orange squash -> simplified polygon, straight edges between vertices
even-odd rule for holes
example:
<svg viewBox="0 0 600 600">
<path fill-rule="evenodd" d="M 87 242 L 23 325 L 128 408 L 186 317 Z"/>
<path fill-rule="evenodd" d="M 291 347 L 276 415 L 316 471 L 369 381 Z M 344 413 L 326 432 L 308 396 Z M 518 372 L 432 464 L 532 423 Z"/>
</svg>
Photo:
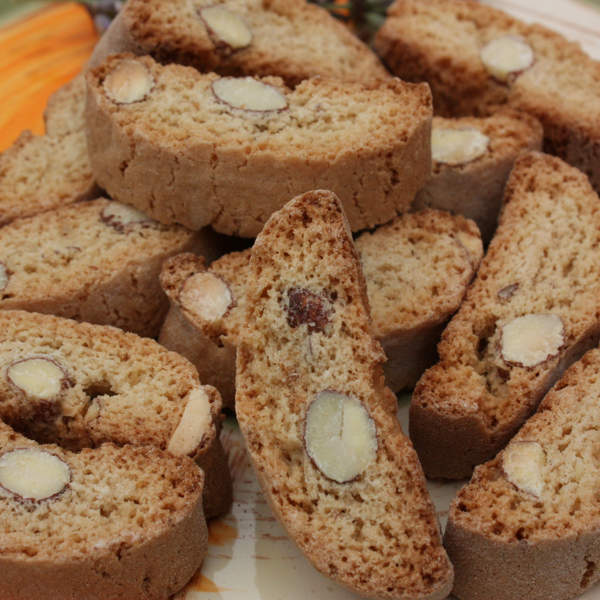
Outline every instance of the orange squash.
<svg viewBox="0 0 600 600">
<path fill-rule="evenodd" d="M 43 113 L 48 97 L 57 89 L 76 75 L 90 56 L 98 36 L 88 12 L 82 5 L 73 2 L 65 3 L 52 3 L 29 16 L 0 29 L 0 97 L 2 101 L 2 109 L 0 113 L 0 152 L 12 144 L 23 129 L 29 129 L 38 134 L 44 133 Z"/>
</svg>

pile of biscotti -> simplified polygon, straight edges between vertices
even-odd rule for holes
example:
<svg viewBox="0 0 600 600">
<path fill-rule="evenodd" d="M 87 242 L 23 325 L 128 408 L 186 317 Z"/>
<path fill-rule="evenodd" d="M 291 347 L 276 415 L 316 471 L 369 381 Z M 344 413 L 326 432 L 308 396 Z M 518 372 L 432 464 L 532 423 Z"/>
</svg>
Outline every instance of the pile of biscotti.
<svg viewBox="0 0 600 600">
<path fill-rule="evenodd" d="M 314 567 L 365 598 L 440 600 L 452 593 L 461 600 L 573 599 L 600 579 L 600 409 L 598 405 L 600 359 L 600 197 L 600 66 L 573 44 L 541 26 L 524 24 L 475 0 L 395 0 L 371 50 L 323 9 L 300 0 L 128 0 L 98 45 L 84 73 L 56 93 L 47 105 L 45 136 L 24 133 L 0 158 L 0 597 L 17 600 L 66 599 L 163 600 L 180 591 L 201 565 L 207 550 L 207 519 L 229 511 L 233 488 L 219 434 L 224 408 L 235 412 L 258 478 L 277 517 Z M 457 479 L 473 476 L 453 501 L 443 540 L 424 478 Z M 409 441 L 398 424 L 395 392 L 412 389 Z"/>
</svg>

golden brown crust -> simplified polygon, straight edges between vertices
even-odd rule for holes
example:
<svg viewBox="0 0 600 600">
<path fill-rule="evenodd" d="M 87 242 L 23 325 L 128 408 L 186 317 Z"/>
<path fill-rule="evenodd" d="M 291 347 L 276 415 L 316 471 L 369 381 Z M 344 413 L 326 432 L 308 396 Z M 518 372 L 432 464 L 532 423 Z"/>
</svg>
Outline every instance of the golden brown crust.
<svg viewBox="0 0 600 600">
<path fill-rule="evenodd" d="M 504 105 L 528 112 L 540 120 L 544 129 L 544 150 L 556 154 L 588 175 L 596 189 L 600 189 L 600 173 L 598 157 L 600 153 L 600 106 L 597 101 L 600 90 L 600 63 L 591 59 L 577 44 L 566 40 L 561 35 L 536 24 L 525 24 L 496 9 L 472 0 L 434 0 L 426 2 L 415 0 L 396 0 L 389 10 L 387 19 L 377 36 L 376 48 L 394 73 L 409 81 L 427 81 L 431 86 L 436 113 L 445 116 L 488 115 Z M 485 69 L 479 55 L 480 49 L 490 40 L 505 34 L 518 35 L 532 47 L 535 56 L 533 65 L 520 74 L 508 85 L 493 78 Z"/>
<path fill-rule="evenodd" d="M 580 536 L 538 543 L 533 545 L 521 542 L 507 544 L 486 538 L 478 532 L 469 530 L 450 520 L 443 540 L 455 567 L 456 579 L 452 595 L 461 600 L 513 600 L 518 597 L 530 600 L 566 600 L 577 597 L 599 580 L 595 567 L 600 561 L 600 551 L 597 533 L 588 533 Z"/>
<path fill-rule="evenodd" d="M 115 56 L 88 74 L 88 96 L 87 113 L 88 147 L 95 176 L 113 198 L 137 207 L 162 223 L 178 222 L 194 230 L 210 223 L 216 231 L 250 237 L 257 234 L 270 214 L 285 202 L 281 190 L 292 194 L 323 185 L 342 197 L 353 231 L 386 222 L 407 208 L 429 173 L 431 104 L 427 86 L 407 84 L 395 79 L 369 86 L 316 78 L 307 80 L 291 91 L 278 78 L 267 78 L 262 81 L 277 88 L 286 98 L 290 108 L 277 113 L 230 109 L 217 100 L 210 87 L 219 77 L 214 74 L 202 75 L 192 69 L 175 65 L 161 66 L 148 57 Z M 149 70 L 157 84 L 145 100 L 127 105 L 117 105 L 106 96 L 102 84 L 106 75 L 124 60 L 135 60 Z M 176 93 L 177 105 L 170 106 Z M 160 116 L 166 110 L 171 118 Z M 361 114 L 360 126 L 355 116 Z"/>
<path fill-rule="evenodd" d="M 261 484 L 276 513 L 296 543 L 317 568 L 338 582 L 367 597 L 410 599 L 446 597 L 453 573 L 439 541 L 435 517 L 415 453 L 390 407 L 390 394 L 384 387 L 381 366 L 385 356 L 372 336 L 365 285 L 358 259 L 337 198 L 330 192 L 315 190 L 294 199 L 268 221 L 252 249 L 247 305 L 247 324 L 237 356 L 236 413 Z M 322 474 L 306 453 L 303 430 L 307 406 L 316 393 L 325 389 L 340 391 L 359 399 L 375 424 L 378 447 L 376 458 L 355 480 L 338 484 Z M 296 314 L 290 293 L 304 290 L 313 306 L 304 319 Z"/>
<path fill-rule="evenodd" d="M 440 363 L 425 373 L 416 386 L 411 406 L 411 435 L 427 474 L 432 477 L 462 478 L 469 475 L 474 465 L 493 456 L 509 439 L 536 407 L 545 393 L 569 365 L 597 343 L 600 333 L 598 297 L 600 292 L 593 265 L 598 259 L 600 220 L 598 198 L 584 175 L 556 158 L 537 153 L 528 153 L 518 159 L 508 182 L 499 227 L 463 304 L 444 332 L 438 348 Z M 553 314 L 563 323 L 563 343 L 557 353 L 530 367 L 511 364 L 502 355 L 501 334 L 503 326 L 515 318 L 529 314 Z"/>
<path fill-rule="evenodd" d="M 201 468 L 204 473 L 211 475 L 205 479 L 205 486 L 203 494 L 203 505 L 204 513 L 207 519 L 227 514 L 231 507 L 233 499 L 233 492 L 232 483 L 229 473 L 228 457 L 218 438 L 216 443 L 207 440 L 207 451 L 197 454 L 195 462 Z M 217 435 L 220 430 L 220 414 L 214 418 L 218 421 Z M 216 389 L 212 388 L 214 394 L 219 394 Z M 222 473 L 226 475 L 215 476 Z"/>
<path fill-rule="evenodd" d="M 230 409 L 234 408 L 235 388 L 235 346 L 225 342 L 219 342 L 208 336 L 187 317 L 179 306 L 171 304 L 161 329 L 158 342 L 167 348 L 184 356 L 196 367 L 202 379 L 219 390 L 223 399 L 223 406 Z"/>
<path fill-rule="evenodd" d="M 321 76 L 365 83 L 386 79 L 390 76 L 371 50 L 324 9 L 300 0 L 247 0 L 243 2 L 226 2 L 219 4 L 240 15 L 252 33 L 252 40 L 248 47 L 235 51 L 219 45 L 211 38 L 198 12 L 201 8 L 214 5 L 213 0 L 205 0 L 192 3 L 181 0 L 129 0 L 100 42 L 91 60 L 91 66 L 98 66 L 110 53 L 133 52 L 140 55 L 149 54 L 162 63 L 176 62 L 194 67 L 203 73 L 212 71 L 226 75 L 280 76 L 290 87 L 309 77 Z"/>
</svg>

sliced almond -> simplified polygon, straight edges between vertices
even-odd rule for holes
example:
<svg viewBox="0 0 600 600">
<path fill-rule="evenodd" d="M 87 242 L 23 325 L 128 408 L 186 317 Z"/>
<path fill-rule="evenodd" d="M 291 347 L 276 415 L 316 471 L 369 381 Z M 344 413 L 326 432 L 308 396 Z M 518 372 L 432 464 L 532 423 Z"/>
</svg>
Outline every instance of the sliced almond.
<svg viewBox="0 0 600 600">
<path fill-rule="evenodd" d="M 520 73 L 532 65 L 534 60 L 534 54 L 532 49 L 524 39 L 518 36 L 509 34 L 494 39 L 489 42 L 481 49 L 480 56 L 486 70 L 496 79 L 502 82 L 506 82 L 510 80 L 512 76 Z"/>
<path fill-rule="evenodd" d="M 38 356 L 34 357 L 29 357 L 15 361 L 8 366 L 6 373 L 8 380 L 27 395 L 28 397 L 45 400 L 57 397 L 60 393 L 67 379 L 66 371 L 59 364 L 55 359 L 43 356 Z"/>
<path fill-rule="evenodd" d="M 205 321 L 212 322 L 222 318 L 233 305 L 233 297 L 230 288 L 222 278 L 210 272 L 200 272 L 189 277 L 185 282 L 179 296 L 179 300 L 184 309 L 193 315 Z"/>
<path fill-rule="evenodd" d="M 556 355 L 564 343 L 564 329 L 562 321 L 556 314 L 528 314 L 514 319 L 502 327 L 501 338 L 501 349 L 502 357 L 506 362 L 525 367 L 532 367 Z"/>
<path fill-rule="evenodd" d="M 209 399 L 205 390 L 201 388 L 197 388 L 190 392 L 188 401 L 178 425 L 172 435 L 167 448 L 169 452 L 175 455 L 188 455 L 194 452 L 200 445 L 204 436 L 209 430 L 211 425 L 212 419 Z"/>
<path fill-rule="evenodd" d="M 519 489 L 540 498 L 544 488 L 543 470 L 546 460 L 546 456 L 542 447 L 539 443 L 532 441 L 517 441 L 508 445 L 503 454 L 502 465 L 503 470 L 508 481 L 509 481 Z"/>
<path fill-rule="evenodd" d="M 71 480 L 71 471 L 69 465 L 57 456 L 39 448 L 33 447 L 13 450 L 4 454 L 0 457 L 0 486 L 22 500 L 39 501 L 55 497 L 65 489 Z"/>
<path fill-rule="evenodd" d="M 376 427 L 367 410 L 357 398 L 336 391 L 327 390 L 319 392 L 308 408 L 305 421 L 304 442 L 307 453 L 317 467 L 327 478 L 340 483 L 352 481 L 362 474 L 376 458 L 378 447 Z"/>
<path fill-rule="evenodd" d="M 115 102 L 121 104 L 128 104 L 144 100 L 152 90 L 154 86 L 154 78 L 146 66 L 139 61 L 134 59 L 127 59 L 120 62 L 117 67 L 106 76 L 103 83 L 103 87 L 108 97 Z"/>
<path fill-rule="evenodd" d="M 242 17 L 221 5 L 214 5 L 200 10 L 199 14 L 206 26 L 210 36 L 216 45 L 223 44 L 234 50 L 238 50 L 249 46 L 252 40 L 252 33 L 248 26 Z"/>
<path fill-rule="evenodd" d="M 519 283 L 518 282 L 511 284 L 504 287 L 497 292 L 498 298 L 503 301 L 507 301 L 511 299 L 514 294 L 515 294 L 519 287 Z"/>
<path fill-rule="evenodd" d="M 226 104 L 234 108 L 257 112 L 280 111 L 288 108 L 288 102 L 284 95 L 275 87 L 257 80 L 251 77 L 240 78 L 228 77 L 224 77 L 212 82 L 212 88 L 213 92 L 217 99 Z"/>
<path fill-rule="evenodd" d="M 460 128 L 460 129 L 440 127 L 436 127 L 432 129 L 431 141 L 432 157 L 433 161 L 446 164 L 453 166 L 464 164 L 472 161 L 485 154 L 489 146 L 490 138 L 475 128 Z"/>
<path fill-rule="evenodd" d="M 130 226 L 145 223 L 153 223 L 152 219 L 137 209 L 113 200 L 101 210 L 101 219 L 107 224 L 122 232 L 126 230 Z"/>
</svg>

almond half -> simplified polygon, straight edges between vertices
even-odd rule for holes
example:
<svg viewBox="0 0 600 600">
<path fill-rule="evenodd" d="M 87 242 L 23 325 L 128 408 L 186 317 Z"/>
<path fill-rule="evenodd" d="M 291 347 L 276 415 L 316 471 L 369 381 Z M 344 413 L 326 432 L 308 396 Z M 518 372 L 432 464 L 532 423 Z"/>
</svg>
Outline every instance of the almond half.
<svg viewBox="0 0 600 600">
<path fill-rule="evenodd" d="M 250 77 L 241 78 L 229 77 L 224 77 L 214 81 L 211 89 L 218 100 L 234 108 L 254 112 L 261 112 L 280 111 L 285 109 L 289 106 L 286 97 L 275 87 Z"/>
</svg>

